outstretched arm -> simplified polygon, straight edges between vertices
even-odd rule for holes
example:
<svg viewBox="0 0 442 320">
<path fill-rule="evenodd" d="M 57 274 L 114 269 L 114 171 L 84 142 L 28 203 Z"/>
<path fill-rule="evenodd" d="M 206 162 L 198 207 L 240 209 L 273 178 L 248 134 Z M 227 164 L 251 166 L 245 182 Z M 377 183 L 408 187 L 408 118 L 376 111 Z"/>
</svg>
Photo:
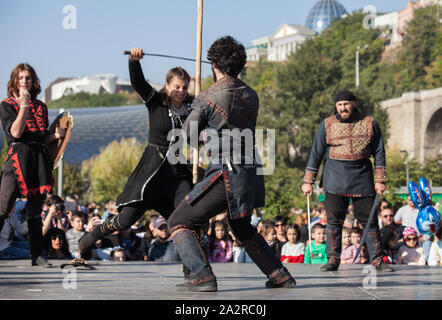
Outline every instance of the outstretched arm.
<svg viewBox="0 0 442 320">
<path fill-rule="evenodd" d="M 129 67 L 130 79 L 132 86 L 135 90 L 141 97 L 146 104 L 150 100 L 153 95 L 155 91 L 145 79 L 139 60 L 143 58 L 143 54 L 142 49 L 138 48 L 132 48 L 131 53 L 129 57 Z"/>
</svg>

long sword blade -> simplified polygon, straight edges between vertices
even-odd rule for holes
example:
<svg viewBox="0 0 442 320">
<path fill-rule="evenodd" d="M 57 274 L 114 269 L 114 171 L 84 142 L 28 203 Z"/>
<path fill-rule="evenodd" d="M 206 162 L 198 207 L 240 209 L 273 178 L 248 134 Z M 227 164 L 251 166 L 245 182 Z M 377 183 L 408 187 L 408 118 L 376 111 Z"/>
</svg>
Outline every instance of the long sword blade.
<svg viewBox="0 0 442 320">
<path fill-rule="evenodd" d="M 144 53 L 143 51 L 143 55 L 146 56 L 151 56 L 169 58 L 183 60 L 189 61 L 196 62 L 196 59 L 187 58 L 183 57 L 174 56 L 170 55 L 159 54 L 149 53 Z M 123 50 L 123 54 L 128 55 L 130 54 L 130 51 L 125 50 L 124 52 Z M 202 63 L 211 64 L 210 62 L 206 61 L 201 61 Z"/>
</svg>

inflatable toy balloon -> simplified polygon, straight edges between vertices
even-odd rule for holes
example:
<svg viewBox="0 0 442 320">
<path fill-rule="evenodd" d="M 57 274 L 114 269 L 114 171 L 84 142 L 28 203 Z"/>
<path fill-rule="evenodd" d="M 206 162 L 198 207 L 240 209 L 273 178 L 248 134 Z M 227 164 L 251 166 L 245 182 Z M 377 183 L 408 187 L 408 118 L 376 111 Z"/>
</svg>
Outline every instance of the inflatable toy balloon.
<svg viewBox="0 0 442 320">
<path fill-rule="evenodd" d="M 428 235 L 432 235 L 436 233 L 438 231 L 440 222 L 441 215 L 440 214 L 435 208 L 431 206 L 427 206 L 419 212 L 416 220 L 416 224 L 419 231 L 424 234 Z"/>
<path fill-rule="evenodd" d="M 408 185 L 408 190 L 412 201 L 416 207 L 420 209 L 424 208 L 424 202 L 422 194 L 420 188 L 412 181 L 410 181 Z"/>
<path fill-rule="evenodd" d="M 432 204 L 432 193 L 431 189 L 428 184 L 427 180 L 423 177 L 422 176 L 419 180 L 419 188 L 421 192 L 423 202 L 424 206 L 431 206 Z"/>
</svg>

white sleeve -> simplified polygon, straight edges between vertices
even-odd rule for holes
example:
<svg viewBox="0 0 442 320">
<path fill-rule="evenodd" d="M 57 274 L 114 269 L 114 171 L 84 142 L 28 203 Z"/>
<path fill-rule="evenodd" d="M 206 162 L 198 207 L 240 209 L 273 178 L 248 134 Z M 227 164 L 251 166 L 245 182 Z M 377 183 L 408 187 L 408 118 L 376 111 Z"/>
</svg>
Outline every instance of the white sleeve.
<svg viewBox="0 0 442 320">
<path fill-rule="evenodd" d="M 438 249 L 436 245 L 437 244 L 433 242 L 431 246 L 429 255 L 428 260 L 427 262 L 429 266 L 437 266 L 436 252 Z"/>
<path fill-rule="evenodd" d="M 397 212 L 394 217 L 394 221 L 397 222 L 402 220 L 403 210 L 401 207 Z"/>
</svg>

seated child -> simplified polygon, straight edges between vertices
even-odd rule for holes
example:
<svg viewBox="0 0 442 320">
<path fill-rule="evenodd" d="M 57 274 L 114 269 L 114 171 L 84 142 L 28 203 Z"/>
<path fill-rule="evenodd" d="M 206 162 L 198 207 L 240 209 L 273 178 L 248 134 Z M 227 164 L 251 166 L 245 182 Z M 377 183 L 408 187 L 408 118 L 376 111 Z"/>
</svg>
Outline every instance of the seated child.
<svg viewBox="0 0 442 320">
<path fill-rule="evenodd" d="M 72 227 L 66 233 L 66 239 L 68 243 L 70 253 L 71 253 L 74 258 L 79 258 L 79 242 L 85 233 L 84 226 L 84 214 L 79 211 L 74 211 L 71 215 L 70 223 Z"/>
<path fill-rule="evenodd" d="M 404 237 L 404 246 L 401 247 L 398 252 L 398 264 L 417 265 L 426 265 L 426 262 L 424 250 L 419 244 L 418 236 L 416 230 L 412 227 L 406 227 L 403 233 Z"/>
<path fill-rule="evenodd" d="M 395 229 L 390 227 L 391 226 L 385 226 L 380 230 L 381 234 L 381 243 L 383 254 L 383 262 L 389 264 L 395 264 L 397 263 L 396 259 L 396 255 L 397 251 L 395 248 L 397 243 L 396 238 L 396 233 Z"/>
<path fill-rule="evenodd" d="M 361 229 L 357 227 L 355 227 L 351 229 L 351 243 L 357 247 L 357 250 L 359 247 L 362 234 Z M 363 247 L 358 258 L 358 260 L 360 256 L 360 261 L 357 263 L 361 263 L 363 264 L 367 262 L 368 260 L 368 253 L 366 248 L 366 244 L 365 243 Z"/>
<path fill-rule="evenodd" d="M 345 228 L 343 228 L 342 233 L 342 246 L 340 262 L 342 264 L 353 264 L 353 261 L 356 255 L 358 248 L 356 245 L 352 244 L 351 239 L 351 229 Z M 357 264 L 361 263 L 361 255 L 359 255 L 355 262 Z"/>
<path fill-rule="evenodd" d="M 227 225 L 224 220 L 214 220 L 211 224 L 211 231 L 209 236 L 208 249 L 208 257 L 210 262 L 231 262 L 233 257 L 233 251 L 232 242 L 229 237 L 228 229 Z"/>
<path fill-rule="evenodd" d="M 313 226 L 312 231 L 312 238 L 315 240 L 310 243 L 308 243 L 305 249 L 304 264 L 327 264 L 328 260 L 326 250 L 326 226 L 318 223 Z M 311 248 L 311 255 L 310 252 L 310 246 Z"/>
<path fill-rule="evenodd" d="M 297 242 L 299 238 L 299 231 L 298 233 L 299 228 L 297 225 L 289 224 L 286 229 L 286 238 L 289 240 L 282 246 L 281 257 L 281 262 L 286 263 L 303 263 L 304 257 L 305 245 L 301 242 Z"/>
<path fill-rule="evenodd" d="M 281 256 L 282 243 L 281 245 L 281 243 L 277 238 L 276 232 L 273 223 L 267 223 L 263 225 L 261 230 L 261 234 L 264 239 L 272 249 L 279 260 Z"/>
<path fill-rule="evenodd" d="M 120 247 L 115 247 L 110 253 L 110 260 L 113 261 L 118 261 L 123 262 L 121 261 L 126 261 L 126 254 L 124 248 Z"/>
</svg>

